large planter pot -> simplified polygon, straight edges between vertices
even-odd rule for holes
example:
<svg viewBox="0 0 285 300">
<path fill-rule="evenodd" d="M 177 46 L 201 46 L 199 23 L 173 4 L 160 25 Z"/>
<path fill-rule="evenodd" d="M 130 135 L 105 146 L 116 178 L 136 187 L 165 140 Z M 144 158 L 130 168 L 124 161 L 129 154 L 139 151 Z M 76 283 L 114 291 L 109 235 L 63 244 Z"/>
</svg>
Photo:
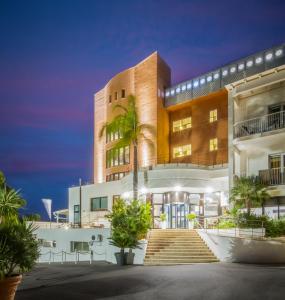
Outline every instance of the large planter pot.
<svg viewBox="0 0 285 300">
<path fill-rule="evenodd" d="M 20 283 L 22 279 L 22 275 L 17 275 L 19 276 L 14 276 L 5 278 L 2 280 L 0 280 L 0 299 L 3 300 L 14 300 L 15 295 L 17 288 L 17 287 Z"/>
<path fill-rule="evenodd" d="M 131 251 L 124 254 L 125 258 L 124 256 L 125 260 L 124 261 L 126 265 L 132 265 L 134 263 L 134 259 L 135 253 L 134 253 Z"/>
<path fill-rule="evenodd" d="M 188 221 L 188 228 L 190 229 L 194 229 L 194 221 L 192 220 L 190 221 Z"/>
<path fill-rule="evenodd" d="M 117 265 L 121 265 L 120 266 L 124 265 L 125 258 L 124 251 L 120 251 L 122 252 L 116 252 L 115 254 Z"/>
<path fill-rule="evenodd" d="M 161 229 L 166 229 L 167 227 L 167 225 L 166 221 L 161 221 L 160 224 Z"/>
</svg>

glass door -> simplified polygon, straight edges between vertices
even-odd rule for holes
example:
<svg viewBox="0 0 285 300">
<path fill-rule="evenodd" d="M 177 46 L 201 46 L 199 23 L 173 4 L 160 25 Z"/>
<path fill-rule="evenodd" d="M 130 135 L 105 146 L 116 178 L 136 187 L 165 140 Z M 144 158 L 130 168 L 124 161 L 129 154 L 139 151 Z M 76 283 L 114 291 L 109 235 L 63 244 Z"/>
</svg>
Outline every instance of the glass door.
<svg viewBox="0 0 285 300">
<path fill-rule="evenodd" d="M 167 219 L 167 227 L 170 228 L 186 228 L 187 223 L 186 216 L 188 214 L 189 210 L 188 205 L 183 203 L 173 203 L 171 204 L 166 204 L 164 208 L 164 212 L 166 213 Z"/>
</svg>

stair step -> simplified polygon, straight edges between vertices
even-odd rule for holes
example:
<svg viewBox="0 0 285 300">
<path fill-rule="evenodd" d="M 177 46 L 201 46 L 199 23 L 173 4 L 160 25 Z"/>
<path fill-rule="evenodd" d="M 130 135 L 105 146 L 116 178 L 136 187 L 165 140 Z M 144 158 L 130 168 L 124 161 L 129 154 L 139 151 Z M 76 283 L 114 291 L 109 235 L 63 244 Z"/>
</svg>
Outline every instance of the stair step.
<svg viewBox="0 0 285 300">
<path fill-rule="evenodd" d="M 207 263 L 218 262 L 218 260 L 201 237 L 195 230 L 181 229 L 175 230 L 171 229 L 165 230 L 161 230 L 157 229 L 150 232 L 144 263 L 146 265 L 175 265 L 180 264 L 203 263 Z"/>
<path fill-rule="evenodd" d="M 171 260 L 180 259 L 184 260 L 193 259 L 215 259 L 215 257 L 211 254 L 207 253 L 204 255 L 168 255 L 161 255 L 159 254 L 150 256 L 146 256 L 145 259 L 153 260 L 162 259 Z"/>
<path fill-rule="evenodd" d="M 146 258 L 145 261 L 149 261 L 156 262 L 154 261 L 169 262 L 183 262 L 198 261 L 202 261 L 217 260 L 216 258 L 212 256 L 212 257 L 193 257 L 183 258 L 179 257 L 171 258 L 165 258 L 161 257 L 153 258 Z"/>
<path fill-rule="evenodd" d="M 177 252 L 177 255 L 183 254 L 202 253 L 200 254 L 207 253 L 213 253 L 208 249 L 199 250 L 187 251 L 173 251 L 166 249 L 168 250 L 156 251 L 146 251 L 146 255 L 152 255 L 156 254 L 155 255 L 159 253 L 162 253 L 167 255 L 167 254 L 171 255 L 172 254 L 176 254 Z"/>
</svg>

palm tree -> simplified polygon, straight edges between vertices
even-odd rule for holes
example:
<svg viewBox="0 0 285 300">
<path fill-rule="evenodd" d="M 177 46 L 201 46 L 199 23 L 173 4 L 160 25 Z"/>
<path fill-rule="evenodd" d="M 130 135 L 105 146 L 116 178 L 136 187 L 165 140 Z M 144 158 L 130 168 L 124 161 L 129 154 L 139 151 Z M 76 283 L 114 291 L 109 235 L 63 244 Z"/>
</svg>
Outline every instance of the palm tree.
<svg viewBox="0 0 285 300">
<path fill-rule="evenodd" d="M 250 215 L 251 209 L 253 205 L 259 206 L 261 205 L 263 206 L 266 200 L 270 197 L 266 189 L 268 187 L 260 182 L 259 177 L 253 176 L 248 177 L 244 176 L 236 177 L 234 181 L 234 185 L 232 189 L 230 198 L 231 202 L 233 202 L 235 207 L 246 207 L 248 216 Z"/>
<path fill-rule="evenodd" d="M 18 210 L 25 205 L 26 202 L 22 198 L 18 191 L 15 190 L 10 187 L 7 186 L 5 178 L 2 172 L 0 172 L 0 180 L 1 178 L 0 187 L 0 223 L 3 222 L 18 222 L 19 218 Z"/>
<path fill-rule="evenodd" d="M 136 199 L 138 198 L 138 145 L 140 140 L 144 140 L 149 145 L 153 148 L 154 144 L 152 140 L 145 135 L 146 132 L 150 133 L 153 137 L 155 134 L 155 130 L 153 126 L 149 124 L 140 123 L 139 121 L 137 109 L 136 104 L 136 100 L 134 95 L 129 95 L 127 99 L 128 101 L 127 106 L 125 106 L 118 104 L 114 106 L 113 110 L 116 111 L 118 110 L 122 112 L 115 117 L 111 122 L 106 122 L 102 127 L 99 135 L 101 139 L 104 135 L 104 133 L 111 133 L 116 132 L 120 133 L 120 139 L 116 142 L 112 148 L 114 150 L 110 153 L 114 153 L 123 147 L 132 146 L 133 152 L 133 198 Z"/>
</svg>

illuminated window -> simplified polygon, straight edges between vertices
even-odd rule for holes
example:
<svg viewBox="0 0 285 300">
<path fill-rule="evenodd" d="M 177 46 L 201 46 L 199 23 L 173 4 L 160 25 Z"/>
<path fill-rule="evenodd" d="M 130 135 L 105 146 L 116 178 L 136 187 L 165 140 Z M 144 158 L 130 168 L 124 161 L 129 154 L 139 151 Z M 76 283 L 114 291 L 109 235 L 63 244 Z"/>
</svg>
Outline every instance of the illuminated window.
<svg viewBox="0 0 285 300">
<path fill-rule="evenodd" d="M 187 144 L 189 145 L 178 146 L 180 147 L 174 147 L 173 150 L 173 157 L 175 158 L 187 156 L 191 155 L 191 144 Z"/>
<path fill-rule="evenodd" d="M 122 135 L 120 131 L 107 131 L 106 136 L 106 143 L 108 143 L 119 139 L 123 136 Z"/>
<path fill-rule="evenodd" d="M 210 151 L 214 151 L 218 150 L 218 139 L 216 138 L 212 139 L 210 139 L 209 145 Z"/>
<path fill-rule="evenodd" d="M 129 146 L 128 146 L 117 149 L 113 149 L 107 150 L 106 155 L 106 168 L 109 168 L 115 166 L 121 165 L 125 165 L 130 163 L 130 151 Z"/>
<path fill-rule="evenodd" d="M 173 132 L 181 131 L 192 127 L 192 121 L 191 117 L 189 117 L 179 120 L 173 122 Z"/>
<path fill-rule="evenodd" d="M 217 121 L 217 109 L 213 110 L 211 110 L 209 114 L 209 122 L 211 123 Z"/>
</svg>

